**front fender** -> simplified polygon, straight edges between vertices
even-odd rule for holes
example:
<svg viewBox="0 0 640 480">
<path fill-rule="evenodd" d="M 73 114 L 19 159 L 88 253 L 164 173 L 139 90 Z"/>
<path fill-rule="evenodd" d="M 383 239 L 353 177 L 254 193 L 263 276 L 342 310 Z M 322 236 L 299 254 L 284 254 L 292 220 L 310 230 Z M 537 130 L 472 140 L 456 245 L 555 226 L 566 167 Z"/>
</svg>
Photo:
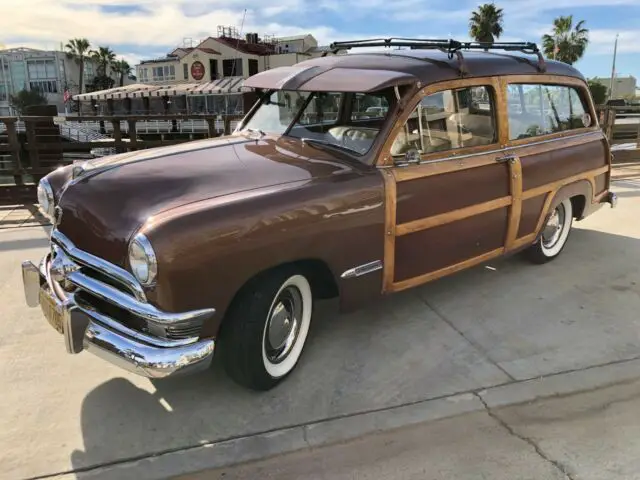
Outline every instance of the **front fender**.
<svg viewBox="0 0 640 480">
<path fill-rule="evenodd" d="M 340 278 L 343 272 L 356 266 L 383 259 L 384 223 L 384 189 L 381 175 L 375 170 L 365 173 L 350 173 L 326 179 L 302 181 L 235 194 L 180 207 L 150 219 L 142 229 L 153 244 L 158 260 L 157 286 L 148 294 L 151 301 L 169 312 L 211 307 L 216 308 L 216 316 L 203 328 L 202 336 L 215 336 L 226 311 L 235 295 L 245 283 L 259 273 L 282 264 L 303 260 L 320 260 L 328 266 L 337 282 L 343 305 L 348 307 L 381 292 L 381 271 L 353 279 Z"/>
</svg>

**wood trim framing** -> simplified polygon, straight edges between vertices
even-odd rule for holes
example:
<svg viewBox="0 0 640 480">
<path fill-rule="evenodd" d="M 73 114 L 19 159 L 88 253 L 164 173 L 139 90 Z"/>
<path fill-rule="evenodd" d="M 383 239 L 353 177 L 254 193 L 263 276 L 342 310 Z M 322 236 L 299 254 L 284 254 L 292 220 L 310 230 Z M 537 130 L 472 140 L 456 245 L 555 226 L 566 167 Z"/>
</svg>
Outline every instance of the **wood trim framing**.
<svg viewBox="0 0 640 480">
<path fill-rule="evenodd" d="M 383 175 L 386 195 L 385 210 L 385 227 L 384 250 L 383 273 L 383 292 L 390 291 L 394 281 L 395 267 L 395 248 L 396 226 L 397 198 L 396 180 L 392 170 L 384 170 Z"/>
<path fill-rule="evenodd" d="M 431 228 L 453 222 L 501 208 L 511 205 L 511 195 L 486 202 L 436 215 L 397 225 L 396 230 L 396 236 L 401 236 Z"/>
<path fill-rule="evenodd" d="M 557 148 L 556 141 L 562 140 L 564 148 L 591 141 L 591 133 L 594 141 L 602 139 L 602 132 L 598 127 L 593 104 L 590 100 L 588 106 L 596 126 L 519 140 L 509 140 L 507 101 L 507 85 L 513 83 L 541 83 L 573 86 L 585 91 L 587 87 L 585 82 L 579 78 L 549 75 L 518 75 L 502 77 L 483 77 L 468 79 L 459 79 L 432 84 L 422 89 L 407 105 L 398 117 L 382 147 L 378 160 L 384 180 L 386 195 L 383 286 L 383 292 L 395 292 L 416 286 L 488 261 L 510 251 L 516 250 L 533 243 L 542 229 L 553 199 L 562 187 L 581 180 L 588 180 L 592 187 L 592 203 L 596 202 L 595 177 L 611 170 L 608 165 L 524 191 L 523 186 L 521 157 L 543 153 Z M 422 98 L 438 91 L 481 85 L 494 87 L 497 136 L 495 144 L 427 154 L 421 156 L 421 164 L 402 167 L 394 166 L 390 150 L 394 139 Z M 509 206 L 507 230 L 503 247 L 491 251 L 432 272 L 395 282 L 395 238 L 457 221 Z M 510 195 L 493 200 L 397 225 L 397 183 L 422 178 L 495 164 L 497 159 L 506 155 L 514 155 L 508 164 Z M 544 203 L 534 232 L 518 238 L 523 201 L 546 194 Z"/>
<path fill-rule="evenodd" d="M 509 221 L 505 243 L 505 247 L 508 251 L 512 247 L 516 239 L 520 223 L 522 207 L 522 190 L 523 186 L 522 179 L 522 167 L 520 158 L 514 157 L 509 163 L 509 173 L 511 201 L 511 205 L 509 215 Z"/>
<path fill-rule="evenodd" d="M 422 275 L 398 282 L 392 284 L 389 291 L 395 292 L 407 289 L 457 272 L 485 262 L 498 257 L 504 253 L 504 248 L 500 248 L 484 254 L 444 268 L 439 270 Z"/>
</svg>

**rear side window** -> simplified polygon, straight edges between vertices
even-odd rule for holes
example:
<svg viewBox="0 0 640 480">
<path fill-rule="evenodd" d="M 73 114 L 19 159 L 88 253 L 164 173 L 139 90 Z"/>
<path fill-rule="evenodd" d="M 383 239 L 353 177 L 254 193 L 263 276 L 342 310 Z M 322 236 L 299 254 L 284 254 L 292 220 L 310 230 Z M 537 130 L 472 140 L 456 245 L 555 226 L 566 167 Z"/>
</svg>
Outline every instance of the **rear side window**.
<svg viewBox="0 0 640 480">
<path fill-rule="evenodd" d="M 391 151 L 392 155 L 402 155 L 414 150 L 422 154 L 446 151 L 475 146 L 489 145 L 496 142 L 495 113 L 492 88 L 488 86 L 477 86 L 468 88 L 441 91 L 425 97 L 411 114 L 392 145 Z"/>
<path fill-rule="evenodd" d="M 510 84 L 508 88 L 508 111 L 510 136 L 512 140 L 532 137 L 554 133 L 591 126 L 592 120 L 582 98 L 577 89 L 567 86 L 531 84 Z"/>
</svg>

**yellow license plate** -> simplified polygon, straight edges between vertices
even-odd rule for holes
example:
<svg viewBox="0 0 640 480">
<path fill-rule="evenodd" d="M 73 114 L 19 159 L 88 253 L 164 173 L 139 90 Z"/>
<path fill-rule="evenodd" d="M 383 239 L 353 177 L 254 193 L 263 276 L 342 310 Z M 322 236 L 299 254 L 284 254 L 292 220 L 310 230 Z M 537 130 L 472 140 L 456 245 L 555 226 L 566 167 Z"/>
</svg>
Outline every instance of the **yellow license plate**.
<svg viewBox="0 0 640 480">
<path fill-rule="evenodd" d="M 42 310 L 45 317 L 52 327 L 60 333 L 63 334 L 63 317 L 61 309 L 57 306 L 56 302 L 49 291 L 41 287 L 39 294 L 39 302 Z"/>
</svg>

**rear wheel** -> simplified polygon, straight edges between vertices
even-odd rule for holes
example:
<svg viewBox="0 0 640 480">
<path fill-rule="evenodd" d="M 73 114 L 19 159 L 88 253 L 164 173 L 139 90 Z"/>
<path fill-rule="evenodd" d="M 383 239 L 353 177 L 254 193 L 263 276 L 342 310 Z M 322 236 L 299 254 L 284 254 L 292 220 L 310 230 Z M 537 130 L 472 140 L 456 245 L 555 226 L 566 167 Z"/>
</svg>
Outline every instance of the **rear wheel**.
<svg viewBox="0 0 640 480">
<path fill-rule="evenodd" d="M 272 388 L 285 378 L 295 367 L 301 355 L 309 329 L 313 306 L 313 298 L 310 284 L 305 276 L 290 268 L 272 271 L 247 285 L 231 307 L 222 330 L 219 345 L 225 370 L 239 384 L 257 390 L 267 390 Z"/>
<path fill-rule="evenodd" d="M 529 260 L 535 263 L 540 264 L 548 262 L 556 258 L 562 251 L 568 239 L 572 225 L 573 219 L 573 211 L 572 204 L 570 199 L 564 199 L 554 210 L 549 217 L 537 241 L 524 252 Z"/>
</svg>

